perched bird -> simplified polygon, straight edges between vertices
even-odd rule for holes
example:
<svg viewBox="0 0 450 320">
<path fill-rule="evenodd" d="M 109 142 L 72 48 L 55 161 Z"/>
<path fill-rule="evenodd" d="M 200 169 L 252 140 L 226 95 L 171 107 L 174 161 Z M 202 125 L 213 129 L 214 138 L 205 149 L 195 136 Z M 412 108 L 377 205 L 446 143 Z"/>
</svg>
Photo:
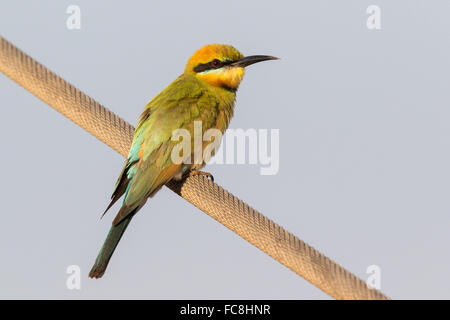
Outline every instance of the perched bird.
<svg viewBox="0 0 450 320">
<path fill-rule="evenodd" d="M 194 138 L 194 121 L 201 121 L 203 132 L 211 128 L 216 128 L 223 133 L 227 128 L 233 114 L 236 92 L 245 72 L 245 67 L 261 61 L 279 59 L 275 57 L 259 55 L 244 57 L 240 52 L 230 45 L 212 44 L 201 48 L 188 60 L 184 72 L 172 83 L 148 103 L 139 120 L 128 156 L 122 171 L 118 179 L 109 205 L 103 214 L 105 214 L 120 197 L 124 196 L 122 207 L 113 221 L 112 226 L 89 274 L 90 278 L 99 278 L 103 276 L 113 252 L 134 215 L 143 207 L 149 197 L 153 196 L 162 186 L 172 179 L 178 179 L 187 174 L 202 174 L 198 169 L 202 168 L 205 164 L 179 163 L 173 163 L 171 155 L 172 151 L 177 142 L 171 140 L 172 132 L 177 129 L 186 129 Z"/>
</svg>

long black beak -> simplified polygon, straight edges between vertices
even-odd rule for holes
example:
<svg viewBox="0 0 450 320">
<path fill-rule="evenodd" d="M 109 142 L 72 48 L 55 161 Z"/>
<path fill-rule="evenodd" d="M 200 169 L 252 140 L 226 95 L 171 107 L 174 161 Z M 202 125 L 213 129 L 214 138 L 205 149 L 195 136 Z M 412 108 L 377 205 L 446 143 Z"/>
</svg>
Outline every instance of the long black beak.
<svg viewBox="0 0 450 320">
<path fill-rule="evenodd" d="M 279 58 L 271 56 L 261 55 L 256 55 L 252 56 L 248 56 L 234 62 L 230 64 L 230 66 L 239 67 L 245 67 L 253 64 L 256 63 L 269 60 L 278 60 Z"/>
</svg>

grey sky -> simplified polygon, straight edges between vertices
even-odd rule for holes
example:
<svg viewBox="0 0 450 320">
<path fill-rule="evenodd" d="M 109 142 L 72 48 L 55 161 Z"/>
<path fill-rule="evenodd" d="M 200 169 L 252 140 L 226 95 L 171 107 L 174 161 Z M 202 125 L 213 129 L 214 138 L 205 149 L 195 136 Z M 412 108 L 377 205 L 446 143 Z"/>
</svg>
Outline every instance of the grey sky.
<svg viewBox="0 0 450 320">
<path fill-rule="evenodd" d="M 448 248 L 450 241 L 450 97 L 449 90 L 450 58 L 450 1 L 349 1 L 227 1 L 227 6 L 218 1 L 139 2 L 74 0 L 70 1 L 12 1 L 0 3 L 0 34 L 49 68 L 133 124 L 148 101 L 181 73 L 187 60 L 200 46 L 215 42 L 232 44 L 246 55 L 263 54 L 281 56 L 281 61 L 263 63 L 250 67 L 238 93 L 233 128 L 280 128 L 280 170 L 276 176 L 261 176 L 257 165 L 214 165 L 208 168 L 218 183 L 363 279 L 367 279 L 366 268 L 374 264 L 380 266 L 382 291 L 393 298 L 450 298 L 450 254 Z M 2 147 L 1 167 L 2 231 L 0 235 L 0 298 L 204 298 L 327 299 L 326 295 L 165 188 L 133 220 L 111 261 L 105 277 L 100 280 L 87 279 L 88 272 L 105 237 L 117 207 L 103 220 L 99 222 L 123 163 L 122 157 L 5 77 L 0 74 L 0 97 L 3 109 L 0 132 Z M 366 8 L 373 3 L 382 7 L 382 30 L 370 32 L 366 27 Z M 73 264 L 82 267 L 82 290 L 66 289 L 66 267 Z M 66 29 L 66 8 L 72 3 L 81 6 L 82 30 Z"/>
</svg>

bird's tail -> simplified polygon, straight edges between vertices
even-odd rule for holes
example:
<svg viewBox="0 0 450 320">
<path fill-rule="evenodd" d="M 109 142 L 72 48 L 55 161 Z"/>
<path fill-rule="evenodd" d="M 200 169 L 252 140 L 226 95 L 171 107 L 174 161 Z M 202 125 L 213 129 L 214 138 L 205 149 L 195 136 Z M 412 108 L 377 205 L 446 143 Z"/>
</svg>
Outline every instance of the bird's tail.
<svg viewBox="0 0 450 320">
<path fill-rule="evenodd" d="M 108 265 L 110 259 L 116 247 L 127 227 L 131 220 L 134 215 L 130 215 L 118 224 L 114 226 L 112 226 L 102 247 L 90 272 L 89 275 L 90 278 L 98 278 L 102 277 Z"/>
</svg>

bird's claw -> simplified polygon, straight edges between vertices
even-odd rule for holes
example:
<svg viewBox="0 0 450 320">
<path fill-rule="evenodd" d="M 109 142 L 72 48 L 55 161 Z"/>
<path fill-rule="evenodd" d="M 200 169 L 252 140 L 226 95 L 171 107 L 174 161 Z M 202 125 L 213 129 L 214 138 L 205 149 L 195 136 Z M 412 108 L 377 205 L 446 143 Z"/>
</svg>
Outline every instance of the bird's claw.
<svg viewBox="0 0 450 320">
<path fill-rule="evenodd" d="M 195 176 L 199 175 L 206 176 L 213 182 L 214 182 L 214 178 L 212 174 L 207 172 L 197 170 L 193 170 L 189 172 L 189 176 L 192 177 L 190 176 Z"/>
</svg>

